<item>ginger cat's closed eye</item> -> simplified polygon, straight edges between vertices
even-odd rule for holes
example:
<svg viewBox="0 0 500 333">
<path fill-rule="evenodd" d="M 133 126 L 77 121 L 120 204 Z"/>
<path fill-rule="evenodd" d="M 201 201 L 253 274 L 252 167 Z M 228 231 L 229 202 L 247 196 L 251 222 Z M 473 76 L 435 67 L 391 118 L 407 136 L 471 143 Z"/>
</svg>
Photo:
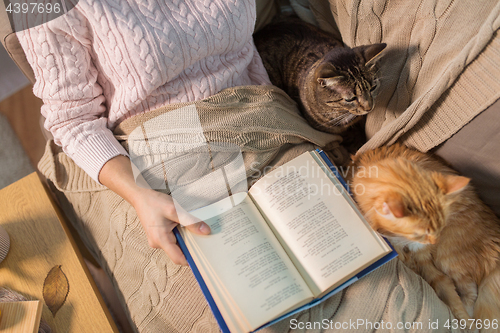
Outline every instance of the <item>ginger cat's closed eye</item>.
<svg viewBox="0 0 500 333">
<path fill-rule="evenodd" d="M 500 221 L 494 214 L 478 197 L 470 184 L 468 178 L 460 176 L 443 162 L 430 155 L 419 152 L 400 145 L 394 145 L 390 147 L 384 147 L 355 156 L 351 166 L 355 171 L 350 181 L 355 199 L 373 228 L 390 240 L 403 262 L 421 276 L 433 287 L 437 294 L 450 308 L 457 319 L 500 319 Z M 490 330 L 483 328 L 482 332 L 490 331 L 498 332 L 490 326 Z M 369 174 L 355 170 L 370 170 Z"/>
</svg>

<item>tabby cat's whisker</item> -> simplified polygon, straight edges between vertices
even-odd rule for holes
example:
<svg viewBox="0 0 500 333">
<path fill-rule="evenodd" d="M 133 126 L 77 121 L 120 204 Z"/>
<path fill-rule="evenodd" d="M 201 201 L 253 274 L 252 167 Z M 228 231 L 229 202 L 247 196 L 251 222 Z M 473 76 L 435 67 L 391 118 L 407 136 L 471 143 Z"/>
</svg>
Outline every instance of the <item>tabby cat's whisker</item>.
<svg viewBox="0 0 500 333">
<path fill-rule="evenodd" d="M 330 120 L 324 123 L 324 125 L 331 125 L 336 126 L 342 124 L 346 124 L 353 120 L 357 116 L 353 114 L 349 113 L 343 115 Z"/>
<path fill-rule="evenodd" d="M 326 112 L 318 112 L 318 114 L 325 115 L 330 115 L 339 111 L 334 110 L 333 111 L 329 110 Z M 347 112 L 343 114 L 336 117 L 336 118 L 345 116 L 351 113 Z"/>
</svg>

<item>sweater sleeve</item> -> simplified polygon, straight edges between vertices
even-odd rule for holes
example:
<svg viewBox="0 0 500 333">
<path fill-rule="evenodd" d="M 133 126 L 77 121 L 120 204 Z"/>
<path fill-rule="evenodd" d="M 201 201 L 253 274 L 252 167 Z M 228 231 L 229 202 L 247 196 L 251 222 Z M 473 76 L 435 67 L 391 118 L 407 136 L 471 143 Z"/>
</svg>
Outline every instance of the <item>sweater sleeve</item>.
<svg viewBox="0 0 500 333">
<path fill-rule="evenodd" d="M 34 71 L 36 80 L 33 89 L 35 95 L 43 100 L 41 112 L 46 119 L 44 127 L 52 133 L 55 143 L 61 146 L 66 154 L 98 183 L 98 176 L 101 169 L 106 162 L 117 155 L 127 155 L 126 151 L 115 138 L 112 132 L 107 126 L 108 121 L 106 115 L 105 99 L 102 88 L 97 82 L 98 73 L 91 56 L 91 35 L 87 25 L 87 20 L 77 10 L 73 9 L 63 16 L 44 24 L 16 33 Z"/>
</svg>

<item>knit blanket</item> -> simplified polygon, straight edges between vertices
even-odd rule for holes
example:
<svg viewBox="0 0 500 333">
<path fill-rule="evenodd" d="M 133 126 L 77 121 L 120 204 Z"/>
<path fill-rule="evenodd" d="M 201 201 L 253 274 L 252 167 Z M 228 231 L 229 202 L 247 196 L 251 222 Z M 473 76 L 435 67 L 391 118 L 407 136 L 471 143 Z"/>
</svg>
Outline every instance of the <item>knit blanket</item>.
<svg viewBox="0 0 500 333">
<path fill-rule="evenodd" d="M 212 97 L 198 102 L 173 105 L 128 119 L 115 129 L 115 135 L 129 152 L 132 160 L 145 177 L 159 190 L 172 192 L 171 185 L 164 182 L 167 167 L 173 162 L 185 161 L 182 173 L 167 177 L 177 179 L 181 188 L 192 181 L 187 176 L 199 176 L 199 166 L 187 157 L 194 152 L 200 156 L 210 150 L 214 169 L 230 166 L 235 152 L 239 153 L 245 166 L 245 187 L 258 177 L 262 171 L 284 163 L 304 152 L 319 147 L 326 148 L 334 162 L 339 163 L 344 158 L 339 148 L 340 136 L 315 131 L 302 119 L 295 103 L 279 89 L 271 86 L 248 86 L 227 89 Z M 49 142 L 44 156 L 40 162 L 39 169 L 47 178 L 64 212 L 78 231 L 83 241 L 111 278 L 119 296 L 138 332 L 218 332 L 218 327 L 190 269 L 173 264 L 162 250 L 150 248 L 134 209 L 120 197 L 93 180 L 53 143 Z M 431 287 L 397 260 L 393 260 L 322 303 L 266 328 L 261 332 L 316 332 L 320 329 L 340 330 L 344 332 L 399 332 L 406 327 L 408 332 L 432 331 L 428 326 L 440 324 L 436 331 L 442 331 L 445 321 L 452 318 L 449 310 L 437 297 Z M 181 144 L 182 150 L 172 148 L 172 139 Z M 195 139 L 201 144 L 185 147 Z"/>
<path fill-rule="evenodd" d="M 373 111 L 367 116 L 366 131 L 369 141 L 360 149 L 364 151 L 398 141 L 421 151 L 427 151 L 437 146 L 449 138 L 500 97 L 500 37 L 498 33 L 500 26 L 500 2 L 488 0 L 457 1 L 449 0 L 426 0 L 404 1 L 374 0 L 370 1 L 356 0 L 302 0 L 316 19 L 320 27 L 342 38 L 345 44 L 351 47 L 367 44 L 384 42 L 388 45 L 380 59 L 378 75 L 382 86 Z"/>
</svg>

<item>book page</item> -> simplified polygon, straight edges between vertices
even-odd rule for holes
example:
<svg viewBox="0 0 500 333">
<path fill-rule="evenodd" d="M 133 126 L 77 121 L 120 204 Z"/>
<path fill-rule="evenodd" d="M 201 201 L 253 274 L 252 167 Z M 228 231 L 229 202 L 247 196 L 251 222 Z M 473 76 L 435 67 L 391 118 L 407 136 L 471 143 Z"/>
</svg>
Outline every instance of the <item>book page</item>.
<svg viewBox="0 0 500 333">
<path fill-rule="evenodd" d="M 275 237 L 258 210 L 246 193 L 238 193 L 217 203 L 191 213 L 206 222 L 211 227 L 212 233 L 206 236 L 196 235 L 188 232 L 184 232 L 186 243 L 191 253 L 198 261 L 205 272 L 215 272 L 210 277 L 212 286 L 218 285 L 216 295 L 225 301 L 220 303 L 234 304 L 234 311 L 243 314 L 250 327 L 254 329 L 296 305 L 312 298 L 312 293 Z"/>
<path fill-rule="evenodd" d="M 321 292 L 327 290 L 353 272 L 358 271 L 368 263 L 379 258 L 390 249 L 383 246 L 379 239 L 346 199 L 344 189 L 340 183 L 336 186 L 309 153 L 305 153 L 263 177 L 250 190 L 253 199 L 265 214 L 287 249 L 293 253 L 292 258 L 299 262 L 304 274 L 308 274 Z"/>
</svg>

